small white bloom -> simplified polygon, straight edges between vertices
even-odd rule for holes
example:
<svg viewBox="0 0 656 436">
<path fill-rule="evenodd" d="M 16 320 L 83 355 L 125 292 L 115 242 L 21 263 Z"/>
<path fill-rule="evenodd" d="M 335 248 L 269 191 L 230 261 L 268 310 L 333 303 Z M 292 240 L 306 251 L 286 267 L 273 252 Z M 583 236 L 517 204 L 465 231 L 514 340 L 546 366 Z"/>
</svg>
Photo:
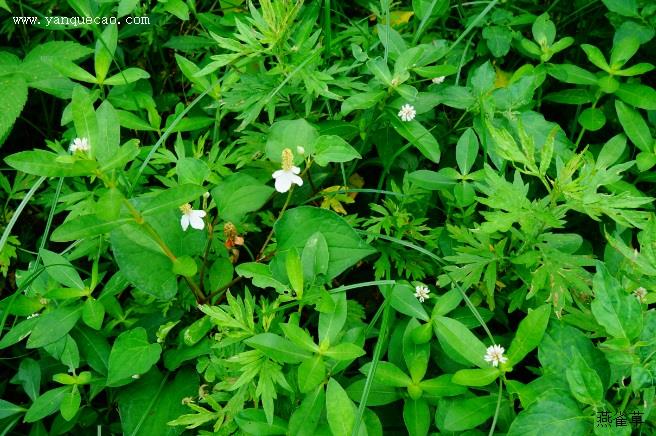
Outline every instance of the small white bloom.
<svg viewBox="0 0 656 436">
<path fill-rule="evenodd" d="M 633 293 L 633 294 L 638 300 L 641 304 L 645 304 L 646 302 L 647 290 L 643 287 L 638 287 Z"/>
<path fill-rule="evenodd" d="M 432 83 L 436 84 L 440 84 L 444 82 L 446 77 L 444 76 L 439 76 L 441 77 L 436 77 L 432 79 Z"/>
<path fill-rule="evenodd" d="M 203 195 L 204 200 L 205 199 L 209 199 L 210 198 L 210 194 L 209 192 L 205 192 Z"/>
<path fill-rule="evenodd" d="M 415 110 L 414 106 L 413 106 L 409 104 L 404 104 L 401 108 L 398 114 L 402 121 L 407 122 L 411 121 L 415 118 L 416 114 L 416 110 Z"/>
<path fill-rule="evenodd" d="M 429 299 L 429 295 L 430 291 L 428 287 L 424 285 L 419 285 L 415 287 L 415 292 L 414 296 L 422 303 L 427 299 Z"/>
<path fill-rule="evenodd" d="M 204 227 L 204 221 L 202 218 L 206 216 L 206 212 L 202 210 L 193 210 L 191 205 L 188 203 L 180 207 L 182 213 L 181 222 L 182 229 L 186 231 L 190 225 L 195 229 L 202 230 Z"/>
<path fill-rule="evenodd" d="M 300 172 L 300 168 L 293 165 L 293 157 L 292 152 L 289 148 L 285 148 L 282 153 L 282 169 L 274 172 L 272 176 L 275 180 L 275 188 L 278 192 L 283 193 L 288 192 L 293 183 L 299 186 L 303 186 L 303 180 L 298 175 Z"/>
<path fill-rule="evenodd" d="M 90 150 L 90 146 L 87 138 L 85 137 L 81 137 L 83 138 L 75 138 L 69 148 L 70 153 L 74 153 L 78 151 L 86 152 Z"/>
<path fill-rule="evenodd" d="M 30 319 L 38 317 L 41 314 L 38 312 L 36 312 L 32 314 L 27 317 L 27 319 Z"/>
<path fill-rule="evenodd" d="M 506 363 L 508 359 L 502 355 L 505 351 L 505 349 L 499 345 L 493 345 L 489 347 L 488 346 L 486 354 L 484 358 L 486 362 L 491 362 L 494 367 L 498 366 L 499 362 Z"/>
<path fill-rule="evenodd" d="M 297 146 L 296 150 L 299 155 L 303 155 L 305 154 L 305 150 L 303 146 Z"/>
<path fill-rule="evenodd" d="M 140 375 L 139 374 L 135 374 L 130 377 L 134 379 L 139 379 L 140 377 Z"/>
</svg>

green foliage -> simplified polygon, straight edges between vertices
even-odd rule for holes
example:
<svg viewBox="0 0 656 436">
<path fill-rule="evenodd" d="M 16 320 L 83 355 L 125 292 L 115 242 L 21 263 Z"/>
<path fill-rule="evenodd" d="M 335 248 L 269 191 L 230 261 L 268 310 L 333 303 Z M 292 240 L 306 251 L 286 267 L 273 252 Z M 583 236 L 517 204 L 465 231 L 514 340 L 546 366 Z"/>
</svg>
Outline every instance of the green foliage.
<svg viewBox="0 0 656 436">
<path fill-rule="evenodd" d="M 4 434 L 32 434 L 227 435 L 538 434 L 653 434 L 656 426 L 656 314 L 656 216 L 654 212 L 656 149 L 656 92 L 652 81 L 656 9 L 649 1 L 555 2 L 452 2 L 440 0 L 330 2 L 283 0 L 196 2 L 169 0 L 150 5 L 132 0 L 11 3 L 0 0 L 2 11 L 38 15 L 39 25 L 4 19 L 0 39 L 0 138 L 6 170 L 0 174 L 0 268 L 4 293 L 0 300 L 0 345 L 6 377 L 0 385 L 0 427 Z M 116 22 L 64 24 L 49 21 L 63 17 L 117 17 Z M 625 417 L 628 426 L 608 429 L 598 426 L 600 413 Z M 145 24 L 127 24 L 129 18 L 148 18 Z"/>
</svg>

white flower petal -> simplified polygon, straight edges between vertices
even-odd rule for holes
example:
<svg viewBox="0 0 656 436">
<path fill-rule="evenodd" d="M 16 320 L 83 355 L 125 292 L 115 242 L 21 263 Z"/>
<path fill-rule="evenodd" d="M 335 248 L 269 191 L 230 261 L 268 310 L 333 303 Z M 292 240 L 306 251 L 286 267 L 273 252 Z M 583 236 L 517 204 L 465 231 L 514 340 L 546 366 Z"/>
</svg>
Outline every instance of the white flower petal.
<svg viewBox="0 0 656 436">
<path fill-rule="evenodd" d="M 290 178 L 288 178 L 286 174 L 283 174 L 276 178 L 275 183 L 275 188 L 278 192 L 283 193 L 287 192 L 291 188 L 292 182 Z"/>
<path fill-rule="evenodd" d="M 190 219 L 188 215 L 184 214 L 181 218 L 181 224 L 183 231 L 185 231 L 187 230 L 190 223 Z"/>
<path fill-rule="evenodd" d="M 202 217 L 205 216 L 204 211 L 193 211 L 190 215 L 189 220 L 192 227 L 193 228 L 198 230 L 202 230 L 204 227 L 204 221 Z M 198 212 L 203 212 L 203 215 L 198 214 Z"/>
<path fill-rule="evenodd" d="M 303 186 L 303 182 L 302 178 L 297 175 L 293 174 L 289 176 L 292 183 L 294 183 L 299 186 Z"/>
<path fill-rule="evenodd" d="M 276 179 L 286 173 L 282 170 L 277 170 L 272 174 L 272 178 Z"/>
<path fill-rule="evenodd" d="M 300 168 L 295 166 L 292 166 L 291 171 L 294 174 L 299 174 L 300 172 Z"/>
</svg>

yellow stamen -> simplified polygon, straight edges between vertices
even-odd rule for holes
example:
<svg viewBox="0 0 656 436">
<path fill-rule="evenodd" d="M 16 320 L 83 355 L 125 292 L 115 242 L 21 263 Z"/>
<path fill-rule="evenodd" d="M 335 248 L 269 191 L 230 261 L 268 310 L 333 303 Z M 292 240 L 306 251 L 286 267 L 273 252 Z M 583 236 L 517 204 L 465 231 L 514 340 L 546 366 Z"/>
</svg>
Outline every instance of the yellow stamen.
<svg viewBox="0 0 656 436">
<path fill-rule="evenodd" d="M 191 204 L 188 203 L 183 205 L 179 208 L 182 213 L 184 214 L 188 214 L 192 211 L 192 207 Z"/>
<path fill-rule="evenodd" d="M 293 165 L 293 154 L 291 149 L 287 148 L 285 148 L 282 152 L 282 169 L 285 171 L 289 171 L 292 169 Z"/>
</svg>

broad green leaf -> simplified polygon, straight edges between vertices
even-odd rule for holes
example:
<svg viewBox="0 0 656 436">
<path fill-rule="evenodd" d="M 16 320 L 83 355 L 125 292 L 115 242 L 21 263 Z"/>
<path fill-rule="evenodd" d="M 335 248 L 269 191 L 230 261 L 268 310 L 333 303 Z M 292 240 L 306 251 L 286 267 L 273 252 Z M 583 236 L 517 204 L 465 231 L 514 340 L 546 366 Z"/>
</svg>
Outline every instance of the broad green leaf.
<svg viewBox="0 0 656 436">
<path fill-rule="evenodd" d="M 82 304 L 75 306 L 60 306 L 55 309 L 40 316 L 27 342 L 27 348 L 40 348 L 55 342 L 63 337 L 74 327 L 81 315 L 82 309 Z"/>
<path fill-rule="evenodd" d="M 428 170 L 418 170 L 411 173 L 407 176 L 410 181 L 425 189 L 432 190 L 442 190 L 451 188 L 458 182 L 459 176 L 456 170 L 452 168 L 443 168 L 436 172 Z"/>
<path fill-rule="evenodd" d="M 450 396 L 458 396 L 468 391 L 465 387 L 455 384 L 452 380 L 453 376 L 446 374 L 434 378 L 423 380 L 419 383 L 419 387 L 423 390 L 423 397 L 437 399 L 435 398 Z"/>
<path fill-rule="evenodd" d="M 322 382 L 323 382 L 326 374 L 326 366 L 322 357 L 316 354 L 314 357 L 304 360 L 298 367 L 298 382 L 299 390 L 303 393 L 307 393 L 313 390 Z"/>
<path fill-rule="evenodd" d="M 70 421 L 77 413 L 80 407 L 81 401 L 81 396 L 77 386 L 73 386 L 67 394 L 63 398 L 60 404 L 60 412 L 62 416 L 66 421 Z"/>
<path fill-rule="evenodd" d="M 314 436 L 318 424 L 325 405 L 325 394 L 323 385 L 319 387 L 305 397 L 299 407 L 291 416 L 289 422 L 289 434 L 299 436 Z"/>
<path fill-rule="evenodd" d="M 342 102 L 341 112 L 344 116 L 355 110 L 359 110 L 368 109 L 374 106 L 383 99 L 386 94 L 384 90 L 373 90 L 353 95 Z"/>
<path fill-rule="evenodd" d="M 303 268 L 301 263 L 301 259 L 297 249 L 291 249 L 287 251 L 285 258 L 286 273 L 292 288 L 296 293 L 299 299 L 302 298 L 304 286 Z"/>
<path fill-rule="evenodd" d="M 130 222 L 134 222 L 134 218 L 122 218 L 111 221 L 106 221 L 101 219 L 95 215 L 82 215 L 65 222 L 56 229 L 51 236 L 51 240 L 57 242 L 65 242 L 92 237 L 109 232 L 115 228 Z"/>
<path fill-rule="evenodd" d="M 463 369 L 458 371 L 454 374 L 452 379 L 453 383 L 460 385 L 479 387 L 486 386 L 496 380 L 501 375 L 501 371 L 497 368 L 491 367 L 493 368 L 477 369 Z"/>
<path fill-rule="evenodd" d="M 645 85 L 634 83 L 621 83 L 615 94 L 626 103 L 640 109 L 651 110 L 656 110 L 656 90 L 653 88 Z"/>
<path fill-rule="evenodd" d="M 456 145 L 456 160 L 461 173 L 464 175 L 468 174 L 474 163 L 478 154 L 479 144 L 477 136 L 472 128 L 468 128 L 461 136 Z"/>
<path fill-rule="evenodd" d="M 6 400 L 0 399 L 0 419 L 3 419 L 12 415 L 26 411 L 26 409 L 20 406 L 14 404 Z"/>
<path fill-rule="evenodd" d="M 177 210 L 183 205 L 201 197 L 206 192 L 205 189 L 199 186 L 190 184 L 184 184 L 159 192 L 153 196 L 145 198 L 145 203 L 141 208 L 141 212 L 143 216 L 154 215 L 165 210 Z"/>
<path fill-rule="evenodd" d="M 180 275 L 186 277 L 192 277 L 197 274 L 198 267 L 195 261 L 192 257 L 188 256 L 180 256 L 175 259 L 172 263 L 172 272 L 177 275 Z"/>
<path fill-rule="evenodd" d="M 606 142 L 600 151 L 596 162 L 595 167 L 599 169 L 605 169 L 616 163 L 620 159 L 626 148 L 626 137 L 622 134 L 617 134 Z"/>
<path fill-rule="evenodd" d="M 277 239 L 277 248 L 279 252 L 295 248 L 302 250 L 310 237 L 318 231 L 322 233 L 328 245 L 329 257 L 327 276 L 326 280 L 331 280 L 363 258 L 375 252 L 369 245 L 364 242 L 345 220 L 335 213 L 324 209 L 306 206 L 302 206 L 286 211 L 274 227 L 275 234 Z"/>
<path fill-rule="evenodd" d="M 587 57 L 590 62 L 599 68 L 607 72 L 610 72 L 610 67 L 607 63 L 604 56 L 600 50 L 596 47 L 592 45 L 588 44 L 581 44 L 581 47 L 586 54 Z"/>
<path fill-rule="evenodd" d="M 256 262 L 246 262 L 238 265 L 235 270 L 238 275 L 248 278 L 251 278 L 255 287 L 264 288 L 270 287 L 274 288 L 277 292 L 282 293 L 288 291 L 288 286 L 274 278 L 268 265 Z"/>
<path fill-rule="evenodd" d="M 36 324 L 40 321 L 40 317 L 36 318 L 32 318 L 21 321 L 14 325 L 7 333 L 3 335 L 0 341 L 0 350 L 6 348 L 19 342 L 29 335 L 30 335 L 34 328 Z"/>
<path fill-rule="evenodd" d="M 101 328 L 105 313 L 105 309 L 102 303 L 92 297 L 88 297 L 83 306 L 82 317 L 85 324 L 94 329 L 98 330 Z"/>
<path fill-rule="evenodd" d="M 403 357 L 411 377 L 414 383 L 419 383 L 424 377 L 428 368 L 430 353 L 430 343 L 416 343 L 413 339 L 412 334 L 414 330 L 420 326 L 418 321 L 412 317 L 408 323 L 404 332 L 402 344 Z"/>
<path fill-rule="evenodd" d="M 360 347 L 352 343 L 341 343 L 326 350 L 323 355 L 329 358 L 340 361 L 347 361 L 355 359 L 366 354 L 364 350 Z"/>
<path fill-rule="evenodd" d="M 367 401 L 367 406 L 377 406 L 389 404 L 397 401 L 400 397 L 399 391 L 396 387 L 385 385 L 375 380 L 372 382 Z M 365 377 L 354 382 L 346 389 L 349 396 L 353 401 L 360 402 L 362 398 L 362 395 L 366 380 Z"/>
<path fill-rule="evenodd" d="M 128 224 L 115 229 L 111 232 L 110 239 L 115 260 L 124 276 L 135 286 L 141 290 L 159 299 L 166 300 L 173 298 L 177 292 L 177 279 L 172 269 L 172 261 L 164 254 L 162 250 L 145 231 L 142 226 L 135 224 Z M 147 263 L 142 262 L 144 258 L 148 259 Z"/>
<path fill-rule="evenodd" d="M 96 42 L 94 62 L 96 77 L 98 83 L 103 83 L 112 61 L 116 49 L 118 36 L 117 24 L 110 24 L 105 28 Z"/>
<path fill-rule="evenodd" d="M 594 108 L 588 108 L 580 113 L 578 120 L 581 125 L 588 130 L 592 131 L 596 131 L 600 129 L 604 126 L 606 122 L 606 118 L 604 114 L 600 109 Z"/>
<path fill-rule="evenodd" d="M 378 58 L 372 59 L 367 62 L 367 66 L 369 70 L 383 85 L 388 86 L 392 86 L 392 75 L 386 62 L 383 58 L 379 57 Z"/>
<path fill-rule="evenodd" d="M 47 272 L 49 276 L 59 283 L 65 286 L 78 289 L 85 289 L 85 286 L 75 267 L 65 258 L 58 254 L 45 249 L 40 249 L 39 253 L 42 259 Z"/>
<path fill-rule="evenodd" d="M 281 435 L 287 434 L 287 422 L 278 417 L 274 417 L 272 424 L 268 423 L 264 410 L 258 409 L 243 409 L 234 417 L 235 421 L 241 430 L 250 435 L 260 435 L 264 436 Z"/>
<path fill-rule="evenodd" d="M 325 276 L 328 270 L 329 260 L 329 251 L 326 239 L 321 232 L 316 232 L 309 237 L 303 249 L 301 257 L 304 279 L 309 283 L 313 283 L 320 275 Z"/>
<path fill-rule="evenodd" d="M 412 0 L 412 7 L 416 17 L 421 20 L 432 18 L 436 18 L 441 16 L 445 14 L 448 10 L 449 6 L 449 2 L 446 0 Z"/>
<path fill-rule="evenodd" d="M 9 75 L 5 76 L 0 76 L 0 95 L 2 95 L 2 99 L 0 99 L 0 146 L 9 133 L 15 121 L 22 111 L 24 106 L 27 101 L 28 89 L 24 79 L 17 75 Z"/>
<path fill-rule="evenodd" d="M 137 81 L 141 79 L 146 79 L 150 78 L 150 74 L 143 70 L 139 68 L 128 68 L 104 80 L 104 84 L 107 85 L 117 86 L 118 85 L 126 85 Z"/>
<path fill-rule="evenodd" d="M 149 371 L 152 366 L 159 360 L 162 350 L 160 345 L 156 343 L 152 344 L 148 341 L 146 330 L 141 327 L 123 332 L 116 339 L 113 345 L 109 358 L 108 367 L 107 386 L 115 387 L 125 385 L 132 381 L 132 377 L 141 375 Z"/>
<path fill-rule="evenodd" d="M 111 349 L 107 340 L 102 334 L 83 326 L 78 325 L 71 333 L 79 347 L 81 354 L 92 369 L 104 376 L 107 376 L 108 365 Z"/>
<path fill-rule="evenodd" d="M 427 435 L 430 426 L 431 418 L 427 401 L 422 398 L 416 399 L 418 400 L 408 399 L 404 400 L 403 413 L 403 417 L 406 428 L 410 436 L 423 436 Z"/>
<path fill-rule="evenodd" d="M 361 159 L 361 155 L 349 144 L 345 140 L 338 136 L 334 135 L 322 135 L 317 138 L 314 144 L 315 152 L 314 158 L 316 163 L 321 166 L 325 166 L 330 163 L 348 162 L 354 159 Z"/>
<path fill-rule="evenodd" d="M 426 311 L 418 299 L 414 296 L 415 288 L 408 284 L 395 284 L 391 291 L 391 304 L 394 309 L 403 314 L 426 321 L 428 321 L 429 317 Z"/>
<path fill-rule="evenodd" d="M 331 378 L 327 384 L 326 397 L 326 413 L 329 426 L 334 436 L 350 436 L 353 429 L 355 418 L 355 406 L 349 398 L 346 392 L 342 387 L 335 379 Z M 360 430 L 358 436 L 362 435 L 366 435 L 366 430 L 365 426 L 360 426 Z"/>
<path fill-rule="evenodd" d="M 605 328 L 608 334 L 616 338 L 625 338 L 631 340 L 635 339 L 640 333 L 642 329 L 642 325 L 641 306 L 637 299 L 632 295 L 626 292 L 617 279 L 610 275 L 605 266 L 599 265 L 593 281 L 593 286 L 595 297 L 591 304 L 591 310 L 597 322 Z"/>
<path fill-rule="evenodd" d="M 395 387 L 404 388 L 413 383 L 411 378 L 394 364 L 389 362 L 380 361 L 376 367 L 376 370 L 373 377 L 375 381 L 383 385 Z M 370 362 L 360 368 L 360 372 L 367 375 L 371 364 Z"/>
<path fill-rule="evenodd" d="M 507 355 L 508 360 L 507 364 L 511 367 L 520 362 L 525 356 L 539 345 L 547 328 L 551 311 L 551 305 L 545 304 L 529 312 L 527 316 L 520 322 L 517 332 L 508 350 Z"/>
<path fill-rule="evenodd" d="M 449 345 L 452 349 L 469 362 L 481 368 L 488 368 L 490 364 L 483 359 L 487 351 L 485 345 L 462 323 L 454 319 L 443 317 L 437 317 L 433 319 L 435 333 L 439 340 L 444 342 Z"/>
<path fill-rule="evenodd" d="M 299 347 L 290 341 L 278 335 L 271 333 L 262 333 L 245 340 L 245 344 L 260 351 L 269 357 L 279 362 L 295 364 L 312 356 L 311 353 Z"/>
<path fill-rule="evenodd" d="M 39 395 L 41 380 L 41 367 L 37 361 L 28 357 L 21 360 L 18 371 L 13 382 L 20 382 L 25 392 L 33 402 Z M 5 418 L 2 415 L 2 402 L 0 402 L 0 419 Z"/>
<path fill-rule="evenodd" d="M 636 0 L 602 0 L 605 6 L 611 11 L 623 16 L 630 17 L 638 17 L 638 4 Z"/>
<path fill-rule="evenodd" d="M 173 379 L 173 373 L 163 377 L 155 368 L 145 375 L 120 391 L 117 397 L 122 430 L 124 435 L 135 436 L 175 436 L 180 434 L 182 428 L 167 425 L 168 422 L 189 411 L 188 407 L 183 404 L 182 398 L 198 396 L 199 379 L 196 372 L 188 369 L 179 370 Z"/>
<path fill-rule="evenodd" d="M 347 316 L 347 301 L 346 294 L 343 292 L 330 294 L 330 298 L 334 301 L 334 310 L 320 313 L 318 325 L 319 341 L 320 344 L 325 341 L 329 344 L 333 344 L 337 342 L 337 338 L 346 322 Z"/>
<path fill-rule="evenodd" d="M 94 145 L 93 150 L 93 155 L 98 160 L 102 167 L 106 167 L 107 163 L 112 161 L 119 148 L 120 142 L 120 123 L 117 112 L 109 101 L 105 100 L 99 107 L 96 112 L 96 116 L 98 132 L 98 139 Z"/>
<path fill-rule="evenodd" d="M 553 22 L 549 19 L 549 15 L 545 13 L 537 17 L 534 22 L 532 26 L 532 32 L 534 39 L 540 46 L 545 47 L 550 47 L 553 43 L 555 39 L 556 33 L 556 28 Z"/>
<path fill-rule="evenodd" d="M 93 94 L 87 91 L 83 86 L 78 85 L 73 89 L 71 105 L 72 116 L 76 132 L 78 138 L 87 138 L 90 147 L 89 154 L 91 157 L 95 157 L 95 150 L 99 145 L 100 138 L 97 117 L 93 105 Z"/>
<path fill-rule="evenodd" d="M 315 343 L 313 339 L 308 332 L 297 325 L 292 323 L 281 323 L 280 326 L 283 332 L 287 338 L 296 345 L 304 349 L 309 352 L 314 353 L 318 352 L 319 348 Z"/>
<path fill-rule="evenodd" d="M 493 416 L 496 408 L 497 400 L 497 395 L 489 395 L 491 396 L 469 398 L 454 400 L 448 403 L 444 418 L 444 429 L 449 431 L 458 432 L 475 428 L 489 419 Z"/>
<path fill-rule="evenodd" d="M 576 349 L 572 349 L 572 358 L 570 361 L 570 365 L 565 374 L 572 394 L 579 402 L 593 406 L 597 406 L 601 404 L 604 396 L 604 389 L 600 378 L 596 371 L 588 366 L 588 365 Z"/>
<path fill-rule="evenodd" d="M 186 157 L 178 160 L 176 164 L 176 172 L 178 176 L 178 182 L 181 184 L 187 184 L 202 185 L 205 180 L 210 174 L 210 170 L 207 164 L 202 160 L 190 157 Z"/>
<path fill-rule="evenodd" d="M 547 73 L 560 81 L 565 83 L 594 86 L 597 84 L 598 78 L 592 73 L 578 66 L 571 64 L 547 64 Z"/>
<path fill-rule="evenodd" d="M 5 158 L 5 162 L 10 166 L 17 170 L 30 174 L 48 177 L 67 177 L 91 175 L 97 166 L 96 161 L 75 159 L 69 156 L 61 156 L 51 152 L 43 150 L 35 150 L 31 151 L 25 151 L 13 154 Z"/>
<path fill-rule="evenodd" d="M 277 163 L 281 162 L 282 151 L 286 148 L 290 148 L 294 156 L 294 163 L 302 162 L 303 156 L 298 153 L 298 147 L 302 147 L 306 155 L 311 155 L 315 153 L 314 146 L 316 140 L 319 135 L 317 129 L 304 119 L 299 119 L 295 120 L 285 120 L 274 123 L 270 128 L 266 145 L 266 155 L 269 160 Z"/>
<path fill-rule="evenodd" d="M 482 35 L 486 42 L 487 46 L 491 53 L 495 58 L 499 58 L 508 54 L 513 37 L 512 33 L 509 29 L 505 27 L 492 25 L 483 27 Z"/>
<path fill-rule="evenodd" d="M 24 419 L 25 422 L 29 423 L 38 421 L 54 413 L 58 410 L 63 399 L 70 390 L 69 386 L 63 386 L 47 391 L 36 399 L 29 408 L 26 413 Z"/>
<path fill-rule="evenodd" d="M 419 121 L 415 120 L 407 122 L 402 121 L 395 113 L 391 118 L 391 123 L 394 129 L 403 137 L 416 147 L 426 158 L 435 163 L 439 163 L 441 153 L 439 144 L 431 132 L 424 127 Z"/>
<path fill-rule="evenodd" d="M 618 118 L 626 134 L 634 145 L 644 152 L 649 152 L 653 151 L 654 144 L 654 140 L 651 136 L 649 128 L 643 118 L 638 111 L 619 100 L 615 100 L 615 106 Z"/>
<path fill-rule="evenodd" d="M 569 395 L 565 395 L 554 392 L 546 392 L 527 409 L 519 413 L 511 425 L 507 436 L 538 436 L 546 434 L 556 434 L 572 436 L 582 436 L 589 435 L 592 429 L 593 421 L 590 417 L 582 414 L 577 404 Z"/>
<path fill-rule="evenodd" d="M 636 53 L 640 46 L 640 41 L 635 37 L 631 36 L 629 37 L 625 37 L 615 41 L 612 48 L 610 58 L 610 64 L 612 69 L 617 70 L 626 64 Z"/>
<path fill-rule="evenodd" d="M 538 351 L 538 358 L 541 364 L 543 370 L 546 375 L 552 375 L 561 379 L 569 366 L 573 348 L 576 348 L 589 365 L 598 372 L 605 386 L 607 386 L 610 378 L 610 371 L 608 361 L 604 355 L 581 330 L 568 325 L 563 322 L 552 321 L 539 346 Z"/>
<path fill-rule="evenodd" d="M 43 60 L 62 75 L 75 80 L 90 83 L 97 83 L 96 78 L 84 69 L 80 67 L 70 60 L 56 56 L 48 56 L 43 58 Z"/>
<path fill-rule="evenodd" d="M 228 177 L 218 183 L 216 187 L 212 191 L 212 196 L 217 206 L 219 216 L 226 221 L 241 222 L 246 214 L 260 209 L 268 200 L 274 191 L 274 189 L 246 174 L 239 172 Z"/>
<path fill-rule="evenodd" d="M 100 172 L 106 172 L 113 169 L 122 169 L 125 165 L 133 160 L 140 153 L 138 140 L 133 139 L 117 149 L 110 158 L 107 159 L 100 168 Z"/>
</svg>

